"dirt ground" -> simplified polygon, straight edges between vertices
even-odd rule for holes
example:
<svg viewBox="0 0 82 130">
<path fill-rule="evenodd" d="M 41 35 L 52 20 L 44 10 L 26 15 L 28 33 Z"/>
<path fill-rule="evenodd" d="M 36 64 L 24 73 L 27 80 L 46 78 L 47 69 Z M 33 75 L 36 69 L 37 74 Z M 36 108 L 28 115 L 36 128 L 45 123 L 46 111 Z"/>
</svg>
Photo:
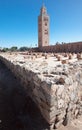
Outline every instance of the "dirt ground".
<svg viewBox="0 0 82 130">
<path fill-rule="evenodd" d="M 58 130 L 82 130 L 82 116 L 80 117 L 78 117 L 78 119 L 73 120 L 70 125 L 63 127 L 65 126 L 61 126 Z"/>
</svg>

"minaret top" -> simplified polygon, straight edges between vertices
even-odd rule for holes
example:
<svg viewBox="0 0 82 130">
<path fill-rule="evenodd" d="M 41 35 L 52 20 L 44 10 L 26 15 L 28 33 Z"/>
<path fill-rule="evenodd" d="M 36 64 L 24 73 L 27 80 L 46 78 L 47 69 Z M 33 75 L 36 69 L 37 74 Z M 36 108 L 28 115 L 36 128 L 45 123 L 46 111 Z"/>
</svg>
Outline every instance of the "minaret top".
<svg viewBox="0 0 82 130">
<path fill-rule="evenodd" d="M 41 9 L 41 15 L 43 15 L 47 14 L 47 11 L 45 5 L 44 7 L 44 3 Z"/>
</svg>

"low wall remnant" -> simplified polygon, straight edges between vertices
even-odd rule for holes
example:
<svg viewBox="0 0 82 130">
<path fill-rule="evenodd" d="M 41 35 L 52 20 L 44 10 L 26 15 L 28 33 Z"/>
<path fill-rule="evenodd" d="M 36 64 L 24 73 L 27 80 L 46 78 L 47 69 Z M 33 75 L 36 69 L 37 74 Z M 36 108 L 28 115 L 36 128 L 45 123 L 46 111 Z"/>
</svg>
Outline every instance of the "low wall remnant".
<svg viewBox="0 0 82 130">
<path fill-rule="evenodd" d="M 69 59 L 69 54 L 46 54 L 46 59 L 44 54 L 44 56 L 38 54 L 32 55 L 30 56 L 28 53 L 26 56 L 22 54 L 16 53 L 8 54 L 10 53 L 1 53 L 0 55 L 0 59 L 12 72 L 19 80 L 24 87 L 26 89 L 27 93 L 31 98 L 37 105 L 46 121 L 48 122 L 50 126 L 50 130 L 54 130 L 52 129 L 57 128 L 62 124 L 65 125 L 71 121 L 69 120 L 71 120 L 82 114 L 82 61 L 80 57 L 79 61 L 76 54 L 72 54 L 71 57 L 73 58 Z M 60 60 L 59 60 L 55 57 L 60 57 Z M 35 58 L 31 58 L 34 57 L 35 55 Z"/>
</svg>

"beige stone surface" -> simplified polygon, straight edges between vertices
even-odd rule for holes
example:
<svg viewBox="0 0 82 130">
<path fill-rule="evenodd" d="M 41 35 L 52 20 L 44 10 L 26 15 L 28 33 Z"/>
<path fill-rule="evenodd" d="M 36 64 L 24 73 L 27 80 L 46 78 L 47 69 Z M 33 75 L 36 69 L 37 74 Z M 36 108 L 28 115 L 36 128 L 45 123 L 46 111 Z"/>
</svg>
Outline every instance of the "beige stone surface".
<svg viewBox="0 0 82 130">
<path fill-rule="evenodd" d="M 47 54 L 46 52 L 47 58 L 46 60 L 45 57 L 45 52 L 44 54 L 38 53 L 33 54 L 33 53 L 28 54 L 14 53 L 1 53 L 0 59 L 4 62 L 9 69 L 13 72 L 16 77 L 20 79 L 21 84 L 23 84 L 23 85 L 27 91 L 27 92 L 34 102 L 36 103 L 40 110 L 43 116 L 50 125 L 52 127 L 54 126 L 58 128 L 59 127 L 64 123 L 67 125 L 68 124 L 80 115 L 81 117 L 82 113 L 82 91 L 81 93 L 82 87 L 82 59 L 78 60 L 76 54 L 72 55 L 72 57 L 73 58 L 69 59 L 69 54 L 66 56 L 63 55 L 65 54 L 59 53 L 54 56 L 53 54 Z M 73 122 L 70 127 L 71 129 L 75 127 L 76 130 L 77 128 L 78 127 L 73 124 L 76 124 Z M 42 55 L 41 57 L 33 58 L 31 57 L 36 55 Z M 62 65 L 62 60 L 68 60 L 68 62 L 66 62 L 63 64 Z M 60 61 L 58 61 L 57 57 L 60 57 Z M 65 127 L 68 130 L 69 126 Z"/>
<path fill-rule="evenodd" d="M 57 130 L 82 130 L 82 116 L 80 117 L 79 118 L 72 121 L 71 120 L 71 124 L 67 126 L 63 126 L 63 125 Z"/>
</svg>

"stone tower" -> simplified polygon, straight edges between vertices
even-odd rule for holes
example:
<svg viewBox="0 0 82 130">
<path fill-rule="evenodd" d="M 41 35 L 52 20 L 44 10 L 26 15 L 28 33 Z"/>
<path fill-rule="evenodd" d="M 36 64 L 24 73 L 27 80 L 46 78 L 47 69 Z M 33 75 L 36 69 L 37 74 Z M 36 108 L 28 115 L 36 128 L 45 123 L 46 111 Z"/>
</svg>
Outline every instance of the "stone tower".
<svg viewBox="0 0 82 130">
<path fill-rule="evenodd" d="M 40 48 L 44 46 L 49 46 L 49 17 L 47 13 L 47 11 L 44 5 L 41 9 L 40 15 L 38 17 L 38 47 Z"/>
</svg>

